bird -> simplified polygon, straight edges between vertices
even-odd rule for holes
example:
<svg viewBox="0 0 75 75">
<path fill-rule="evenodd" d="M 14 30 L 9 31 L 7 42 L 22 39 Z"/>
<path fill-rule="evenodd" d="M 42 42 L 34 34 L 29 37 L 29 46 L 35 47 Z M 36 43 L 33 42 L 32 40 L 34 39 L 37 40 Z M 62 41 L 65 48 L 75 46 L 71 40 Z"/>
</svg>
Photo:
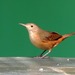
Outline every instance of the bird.
<svg viewBox="0 0 75 75">
<path fill-rule="evenodd" d="M 35 46 L 43 50 L 43 52 L 41 53 L 39 57 L 41 58 L 45 58 L 52 50 L 52 49 L 62 42 L 63 40 L 73 35 L 75 35 L 75 32 L 74 32 L 67 34 L 62 35 L 56 32 L 50 31 L 52 32 L 44 30 L 37 25 L 33 23 L 28 23 L 24 24 L 22 23 L 18 23 L 21 25 L 25 27 L 26 27 L 26 28 L 28 31 L 30 40 L 34 46 Z M 44 52 L 49 51 L 46 53 Z M 45 54 L 44 55 L 44 53 L 45 53 Z"/>
</svg>

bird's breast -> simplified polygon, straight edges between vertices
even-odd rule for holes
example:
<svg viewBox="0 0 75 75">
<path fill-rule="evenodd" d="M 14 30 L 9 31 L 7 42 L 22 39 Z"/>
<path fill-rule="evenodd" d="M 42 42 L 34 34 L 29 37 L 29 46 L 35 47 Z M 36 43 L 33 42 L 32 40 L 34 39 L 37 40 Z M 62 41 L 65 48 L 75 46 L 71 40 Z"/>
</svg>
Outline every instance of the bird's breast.
<svg viewBox="0 0 75 75">
<path fill-rule="evenodd" d="M 38 34 L 32 33 L 30 35 L 30 39 L 33 44 L 40 42 L 40 36 Z"/>
</svg>

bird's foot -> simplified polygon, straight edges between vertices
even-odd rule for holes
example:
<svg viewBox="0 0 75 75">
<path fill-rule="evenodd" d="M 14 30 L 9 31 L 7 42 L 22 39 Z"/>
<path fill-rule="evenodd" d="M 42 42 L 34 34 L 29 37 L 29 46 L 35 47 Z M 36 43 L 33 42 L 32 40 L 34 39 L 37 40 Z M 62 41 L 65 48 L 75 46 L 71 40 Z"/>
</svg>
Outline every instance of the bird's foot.
<svg viewBox="0 0 75 75">
<path fill-rule="evenodd" d="M 33 58 L 37 58 L 44 59 L 51 58 L 48 56 L 44 56 L 46 57 L 40 56 L 42 57 L 38 56 Z"/>
</svg>

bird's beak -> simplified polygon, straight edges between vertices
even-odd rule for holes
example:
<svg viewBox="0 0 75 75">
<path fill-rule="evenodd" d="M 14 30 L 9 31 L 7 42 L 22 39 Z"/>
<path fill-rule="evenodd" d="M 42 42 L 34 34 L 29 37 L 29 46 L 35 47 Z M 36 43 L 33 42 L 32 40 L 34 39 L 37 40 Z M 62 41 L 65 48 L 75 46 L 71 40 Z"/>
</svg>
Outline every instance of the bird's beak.
<svg viewBox="0 0 75 75">
<path fill-rule="evenodd" d="M 22 23 L 18 23 L 21 24 L 19 25 L 26 26 L 26 25 Z"/>
</svg>

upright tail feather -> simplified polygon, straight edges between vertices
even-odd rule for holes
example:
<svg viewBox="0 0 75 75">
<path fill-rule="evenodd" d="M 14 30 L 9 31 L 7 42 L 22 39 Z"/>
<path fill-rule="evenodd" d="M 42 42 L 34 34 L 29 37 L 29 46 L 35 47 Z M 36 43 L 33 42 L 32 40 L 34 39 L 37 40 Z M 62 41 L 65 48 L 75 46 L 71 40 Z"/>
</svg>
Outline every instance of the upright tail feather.
<svg viewBox="0 0 75 75">
<path fill-rule="evenodd" d="M 63 35 L 63 37 L 64 39 L 69 37 L 73 35 L 75 35 L 75 32 L 72 33 Z"/>
</svg>

